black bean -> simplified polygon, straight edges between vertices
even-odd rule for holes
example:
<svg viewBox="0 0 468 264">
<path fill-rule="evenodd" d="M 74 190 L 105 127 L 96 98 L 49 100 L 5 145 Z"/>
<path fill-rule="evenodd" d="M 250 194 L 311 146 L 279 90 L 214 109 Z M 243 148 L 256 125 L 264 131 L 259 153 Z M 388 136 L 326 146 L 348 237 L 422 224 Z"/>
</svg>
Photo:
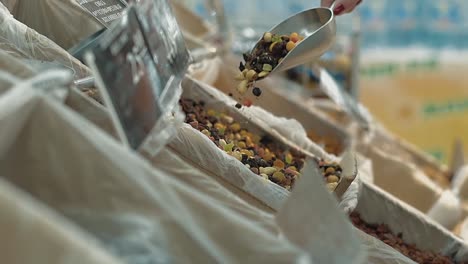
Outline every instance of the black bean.
<svg viewBox="0 0 468 264">
<path fill-rule="evenodd" d="M 259 58 L 259 61 L 263 64 L 270 64 L 270 65 L 274 64 L 276 60 L 271 55 L 267 53 L 263 53 Z"/>
<path fill-rule="evenodd" d="M 239 68 L 239 69 L 241 72 L 244 71 L 245 67 L 243 63 L 241 62 L 240 61 Z"/>
<path fill-rule="evenodd" d="M 242 154 L 242 158 L 241 162 L 245 164 L 246 164 L 248 159 L 248 155 L 244 154 Z"/>
<path fill-rule="evenodd" d="M 253 167 L 258 168 L 259 166 L 259 165 L 255 159 L 251 158 L 249 158 L 246 163 L 246 164 L 250 164 L 249 165 L 252 169 Z"/>
<path fill-rule="evenodd" d="M 218 119 L 217 118 L 213 116 L 210 116 L 207 118 L 209 122 L 210 121 L 214 126 L 214 123 L 218 121 Z"/>
<path fill-rule="evenodd" d="M 264 159 L 260 159 L 258 162 L 258 164 L 262 167 L 268 167 L 269 166 L 269 162 L 268 164 Z"/>
<path fill-rule="evenodd" d="M 258 97 L 259 96 L 262 94 L 262 90 L 260 88 L 256 87 L 254 87 L 252 91 L 253 94 Z"/>
<path fill-rule="evenodd" d="M 266 135 L 267 136 L 263 136 L 260 140 L 260 144 L 261 143 L 265 145 L 267 145 L 273 142 L 274 142 L 272 138 L 270 136 Z"/>
<path fill-rule="evenodd" d="M 258 63 L 258 64 L 255 65 L 255 71 L 258 72 L 262 72 L 263 70 L 263 64 Z"/>
<path fill-rule="evenodd" d="M 239 109 L 243 106 L 239 103 L 238 103 L 234 106 Z"/>
<path fill-rule="evenodd" d="M 280 42 L 278 43 L 273 46 L 272 53 L 275 56 L 281 56 L 283 51 L 285 48 L 285 46 L 284 42 Z"/>
<path fill-rule="evenodd" d="M 297 169 L 301 170 L 300 169 L 304 166 L 304 160 L 300 159 L 296 161 L 297 165 Z"/>
<path fill-rule="evenodd" d="M 258 48 L 257 48 L 254 53 L 256 57 L 260 55 L 263 51 L 262 49 Z"/>
<path fill-rule="evenodd" d="M 205 129 L 209 130 L 209 126 L 208 128 L 205 124 L 199 123 L 199 127 L 201 130 Z"/>
<path fill-rule="evenodd" d="M 269 176 L 269 180 L 277 184 L 281 183 L 271 175 Z"/>
<path fill-rule="evenodd" d="M 253 68 L 257 65 L 258 61 L 258 57 L 256 57 L 251 61 L 250 61 L 249 65 L 252 69 Z"/>
</svg>

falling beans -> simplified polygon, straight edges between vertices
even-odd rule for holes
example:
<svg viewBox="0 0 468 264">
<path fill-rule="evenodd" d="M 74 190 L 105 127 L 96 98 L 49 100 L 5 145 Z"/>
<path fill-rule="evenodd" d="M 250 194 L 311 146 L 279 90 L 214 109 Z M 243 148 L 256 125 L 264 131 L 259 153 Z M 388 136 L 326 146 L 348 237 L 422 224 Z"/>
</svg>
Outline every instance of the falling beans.
<svg viewBox="0 0 468 264">
<path fill-rule="evenodd" d="M 237 74 L 234 78 L 242 82 L 238 87 L 238 92 L 242 95 L 250 88 L 253 86 L 254 82 L 266 77 L 283 59 L 288 53 L 296 47 L 297 43 L 304 39 L 298 33 L 294 32 L 289 35 L 282 35 L 274 34 L 270 32 L 265 32 L 263 37 L 250 54 L 244 52 L 243 57 L 245 63 L 240 62 L 239 66 L 239 70 L 242 74 Z M 261 92 L 256 94 L 256 97 L 260 96 Z"/>
</svg>

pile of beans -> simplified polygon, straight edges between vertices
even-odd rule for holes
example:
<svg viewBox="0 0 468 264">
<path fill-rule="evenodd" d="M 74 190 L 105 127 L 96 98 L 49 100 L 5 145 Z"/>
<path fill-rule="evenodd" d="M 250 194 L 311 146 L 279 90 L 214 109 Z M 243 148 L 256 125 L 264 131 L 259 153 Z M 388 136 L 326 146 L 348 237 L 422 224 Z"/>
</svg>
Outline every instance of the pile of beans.
<svg viewBox="0 0 468 264">
<path fill-rule="evenodd" d="M 240 62 L 239 68 L 240 72 L 236 77 L 240 82 L 237 88 L 238 92 L 242 95 L 251 87 L 252 87 L 254 82 L 266 77 L 297 44 L 299 42 L 303 39 L 303 37 L 294 32 L 289 35 L 279 35 L 266 32 L 263 36 L 262 40 L 256 45 L 251 53 L 244 53 L 243 55 L 244 63 Z M 255 96 L 259 96 L 261 92 L 258 87 L 251 91 Z"/>
<path fill-rule="evenodd" d="M 355 226 L 364 232 L 382 241 L 388 245 L 392 247 L 401 253 L 414 261 L 418 263 L 447 264 L 456 263 L 453 259 L 433 252 L 421 250 L 414 245 L 405 243 L 402 238 L 402 234 L 394 235 L 385 224 L 369 224 L 365 222 L 361 219 L 359 214 L 354 212 L 350 216 L 352 222 L 354 226 Z"/>
<path fill-rule="evenodd" d="M 180 104 L 186 116 L 185 122 L 205 135 L 219 148 L 238 160 L 254 173 L 283 187 L 290 190 L 300 175 L 300 172 L 304 165 L 305 156 L 297 150 L 291 149 L 286 149 L 276 142 L 269 136 L 260 136 L 253 133 L 244 127 L 232 117 L 224 113 L 210 109 L 206 109 L 203 101 L 197 102 L 190 99 L 181 99 Z M 338 164 L 334 163 L 328 163 L 322 160 L 316 160 L 321 170 L 327 183 L 327 187 L 332 191 L 335 189 L 341 177 L 342 170 Z"/>
</svg>

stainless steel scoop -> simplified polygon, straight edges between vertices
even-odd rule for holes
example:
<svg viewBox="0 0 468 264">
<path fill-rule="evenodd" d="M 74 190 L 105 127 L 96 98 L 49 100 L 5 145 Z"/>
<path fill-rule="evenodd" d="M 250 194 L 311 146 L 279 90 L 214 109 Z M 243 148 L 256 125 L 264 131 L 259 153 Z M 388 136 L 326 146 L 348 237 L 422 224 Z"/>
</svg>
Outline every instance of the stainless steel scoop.
<svg viewBox="0 0 468 264">
<path fill-rule="evenodd" d="M 336 33 L 336 24 L 333 12 L 331 8 L 319 7 L 300 12 L 290 17 L 273 27 L 269 32 L 281 35 L 288 34 L 295 32 L 304 37 L 304 39 L 298 43 L 296 47 L 290 51 L 276 67 L 272 69 L 271 73 L 286 70 L 296 66 L 315 61 L 331 47 L 335 39 Z M 254 48 L 259 44 L 263 37 L 261 37 Z"/>
</svg>

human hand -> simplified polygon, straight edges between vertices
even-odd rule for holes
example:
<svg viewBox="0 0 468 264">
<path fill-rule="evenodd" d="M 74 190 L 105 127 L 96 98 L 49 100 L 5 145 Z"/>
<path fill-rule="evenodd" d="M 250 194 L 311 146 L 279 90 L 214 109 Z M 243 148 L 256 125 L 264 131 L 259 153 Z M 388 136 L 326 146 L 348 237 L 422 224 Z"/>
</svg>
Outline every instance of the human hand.
<svg viewBox="0 0 468 264">
<path fill-rule="evenodd" d="M 321 5 L 325 7 L 331 7 L 333 3 L 334 4 L 333 11 L 336 16 L 352 12 L 355 8 L 357 6 L 363 1 L 361 0 L 321 0 Z"/>
</svg>

